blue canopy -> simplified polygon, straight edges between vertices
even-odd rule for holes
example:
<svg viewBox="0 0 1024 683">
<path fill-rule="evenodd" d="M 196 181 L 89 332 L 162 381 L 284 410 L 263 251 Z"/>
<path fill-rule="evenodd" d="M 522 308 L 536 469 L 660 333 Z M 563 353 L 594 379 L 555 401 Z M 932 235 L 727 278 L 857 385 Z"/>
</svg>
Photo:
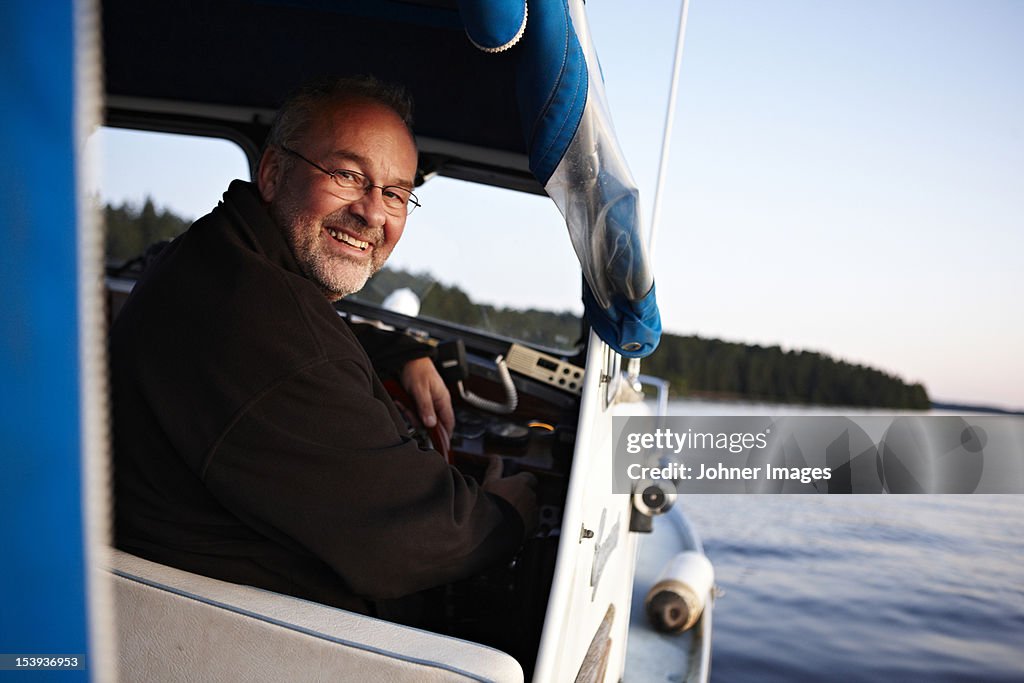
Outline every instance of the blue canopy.
<svg viewBox="0 0 1024 683">
<path fill-rule="evenodd" d="M 618 147 L 607 108 L 598 64 L 580 2 L 561 0 L 460 0 L 460 8 L 471 42 L 488 53 L 507 53 L 516 59 L 516 89 L 521 125 L 532 172 L 562 211 L 585 276 L 583 299 L 588 319 L 600 338 L 626 357 L 644 357 L 654 351 L 660 339 L 661 327 L 653 279 L 643 239 L 637 190 Z"/>
</svg>

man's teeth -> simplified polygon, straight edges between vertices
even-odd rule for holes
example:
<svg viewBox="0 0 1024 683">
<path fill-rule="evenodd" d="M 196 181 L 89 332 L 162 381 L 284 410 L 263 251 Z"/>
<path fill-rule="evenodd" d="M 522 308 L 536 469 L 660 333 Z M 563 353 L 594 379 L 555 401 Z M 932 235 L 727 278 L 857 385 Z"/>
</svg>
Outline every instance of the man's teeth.
<svg viewBox="0 0 1024 683">
<path fill-rule="evenodd" d="M 333 238 L 344 243 L 357 248 L 364 251 L 369 245 L 369 243 L 352 237 L 345 233 L 328 228 L 327 231 Z"/>
</svg>

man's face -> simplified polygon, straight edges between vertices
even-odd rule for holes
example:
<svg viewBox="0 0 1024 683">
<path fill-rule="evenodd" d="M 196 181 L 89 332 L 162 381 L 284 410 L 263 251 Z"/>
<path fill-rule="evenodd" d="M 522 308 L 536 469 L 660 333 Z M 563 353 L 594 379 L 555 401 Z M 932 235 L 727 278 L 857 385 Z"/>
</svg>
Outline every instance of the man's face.
<svg viewBox="0 0 1024 683">
<path fill-rule="evenodd" d="M 318 284 L 331 301 L 359 291 L 368 279 L 382 267 L 402 234 L 407 215 L 390 215 L 385 209 L 379 188 L 373 188 L 357 200 L 342 199 L 332 178 L 303 161 L 276 148 L 266 154 L 259 171 L 259 187 L 264 200 L 269 202 L 271 215 L 283 231 L 304 274 Z M 344 169 L 364 173 L 374 185 L 412 187 L 418 161 L 415 146 L 408 130 L 397 114 L 379 103 L 358 99 L 323 106 L 314 112 L 311 123 L 291 146 L 295 151 L 329 171 Z"/>
</svg>

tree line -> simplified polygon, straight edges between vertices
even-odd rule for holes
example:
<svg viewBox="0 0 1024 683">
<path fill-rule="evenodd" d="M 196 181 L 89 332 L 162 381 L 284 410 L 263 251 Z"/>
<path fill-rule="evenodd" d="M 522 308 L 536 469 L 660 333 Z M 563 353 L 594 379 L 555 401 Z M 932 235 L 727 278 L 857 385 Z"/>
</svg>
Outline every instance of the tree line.
<svg viewBox="0 0 1024 683">
<path fill-rule="evenodd" d="M 894 408 L 903 409 L 928 409 L 932 405 L 926 390 L 921 384 L 908 384 L 901 379 L 876 369 L 835 359 L 825 354 L 811 351 L 783 350 L 778 346 L 765 347 L 699 337 L 666 334 L 654 354 L 644 361 L 643 372 L 669 380 L 674 394 L 825 405 Z"/>
<path fill-rule="evenodd" d="M 931 405 L 926 389 L 876 369 L 839 360 L 822 353 L 743 344 L 702 337 L 664 334 L 659 348 L 643 362 L 643 372 L 669 380 L 673 395 L 725 398 L 822 405 L 924 409 Z M 377 274 L 357 296 L 368 303 L 381 303 L 390 292 L 405 286 L 420 298 L 420 314 L 544 346 L 572 348 L 582 337 L 582 321 L 573 313 L 499 307 L 475 302 L 459 287 L 438 282 L 428 273 L 413 273 L 388 267 Z M 118 265 L 138 256 L 153 242 L 172 238 L 186 230 L 190 222 L 165 209 L 157 209 L 149 197 L 141 206 L 128 203 L 105 206 L 108 264 Z"/>
<path fill-rule="evenodd" d="M 186 230 L 192 221 L 181 217 L 166 209 L 158 209 L 148 196 L 140 206 L 126 201 L 119 205 L 107 204 L 103 205 L 103 214 L 106 226 L 106 238 L 105 243 L 107 263 L 113 266 L 120 265 L 143 254 L 147 247 L 159 241 L 172 239 Z"/>
</svg>

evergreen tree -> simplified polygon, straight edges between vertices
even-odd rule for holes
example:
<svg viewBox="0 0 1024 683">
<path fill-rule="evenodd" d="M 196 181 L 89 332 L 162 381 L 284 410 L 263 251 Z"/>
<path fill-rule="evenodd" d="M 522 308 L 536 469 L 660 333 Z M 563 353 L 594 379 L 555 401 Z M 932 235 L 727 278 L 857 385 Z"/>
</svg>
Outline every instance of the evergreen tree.
<svg viewBox="0 0 1024 683">
<path fill-rule="evenodd" d="M 166 209 L 157 209 L 152 199 L 148 196 L 140 207 L 126 202 L 118 206 L 106 205 L 103 210 L 106 227 L 106 258 L 111 265 L 118 265 L 142 255 L 146 248 L 159 241 L 172 239 L 186 230 L 192 221 L 181 217 Z"/>
</svg>

